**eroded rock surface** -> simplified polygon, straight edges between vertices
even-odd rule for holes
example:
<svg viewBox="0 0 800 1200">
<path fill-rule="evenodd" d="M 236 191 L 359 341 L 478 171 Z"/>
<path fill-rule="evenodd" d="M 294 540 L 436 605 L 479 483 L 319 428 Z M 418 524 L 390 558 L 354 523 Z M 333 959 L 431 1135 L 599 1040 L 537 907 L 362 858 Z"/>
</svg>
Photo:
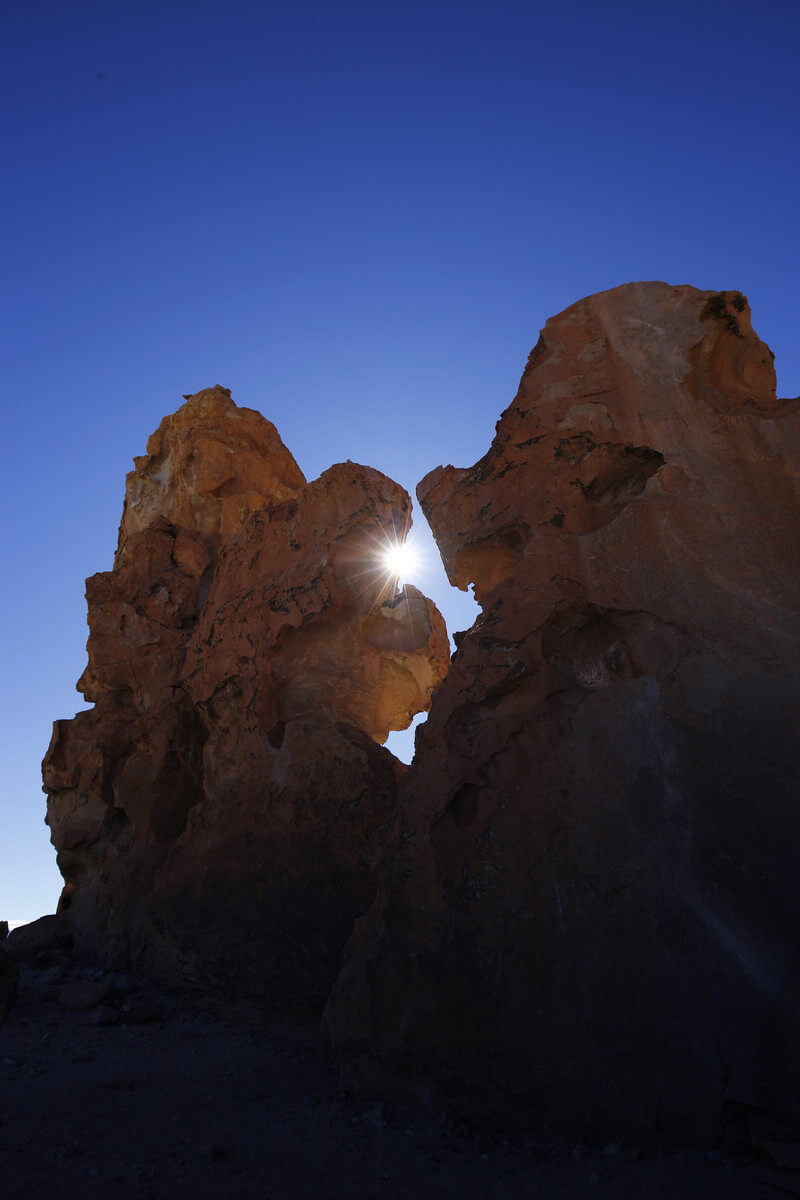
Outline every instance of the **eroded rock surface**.
<svg viewBox="0 0 800 1200">
<path fill-rule="evenodd" d="M 800 714 L 800 402 L 777 401 L 771 353 L 753 332 L 744 296 L 656 284 L 633 284 L 586 299 L 547 323 L 488 453 L 472 469 L 436 468 L 417 488 L 453 584 L 473 584 L 484 613 L 465 635 L 421 733 L 393 824 L 383 831 L 378 899 L 356 928 L 327 1012 L 327 1025 L 349 1078 L 479 1112 L 591 1134 L 715 1141 L 752 1112 L 770 1110 L 798 1120 L 800 925 L 798 721 Z"/>
<path fill-rule="evenodd" d="M 164 419 L 148 441 L 146 456 L 134 458 L 135 470 L 128 475 L 120 535 L 120 553 L 131 536 L 166 520 L 183 531 L 198 533 L 213 560 L 250 514 L 267 503 L 279 503 L 296 495 L 307 482 L 295 461 L 283 444 L 274 425 L 256 411 L 234 405 L 227 389 L 215 387 L 184 398 L 187 403 Z"/>
<path fill-rule="evenodd" d="M 271 424 L 253 410 L 237 408 L 226 389 L 212 388 L 194 395 L 160 425 L 129 477 L 114 569 L 88 580 L 89 664 L 77 686 L 96 707 L 57 723 L 44 765 L 49 824 L 66 884 L 63 900 L 79 947 L 117 965 L 133 961 L 172 981 L 232 992 L 265 1005 L 321 1007 L 353 919 L 375 895 L 367 864 L 369 838 L 395 805 L 401 765 L 377 743 L 425 707 L 448 662 L 445 627 L 434 606 L 411 588 L 399 597 L 379 558 L 380 547 L 391 534 L 403 536 L 410 523 L 410 500 L 402 488 L 369 468 L 343 463 L 309 485 Z"/>
<path fill-rule="evenodd" d="M 406 728 L 416 712 L 426 708 L 450 661 L 445 625 L 432 603 L 411 587 L 398 594 L 380 558 L 389 534 L 404 535 L 410 520 L 410 501 L 403 489 L 376 471 L 347 462 L 331 468 L 292 501 L 254 513 L 221 555 L 212 588 L 188 650 L 185 685 L 206 732 L 203 760 L 204 798 L 190 813 L 186 833 L 174 846 L 140 915 L 144 961 L 158 976 L 176 984 L 206 974 L 238 1000 L 299 1015 L 321 1012 L 355 918 L 365 912 L 375 897 L 369 845 L 379 826 L 393 815 L 404 768 L 381 744 L 391 729 Z M 220 939 L 220 930 L 235 929 L 235 937 Z"/>
</svg>

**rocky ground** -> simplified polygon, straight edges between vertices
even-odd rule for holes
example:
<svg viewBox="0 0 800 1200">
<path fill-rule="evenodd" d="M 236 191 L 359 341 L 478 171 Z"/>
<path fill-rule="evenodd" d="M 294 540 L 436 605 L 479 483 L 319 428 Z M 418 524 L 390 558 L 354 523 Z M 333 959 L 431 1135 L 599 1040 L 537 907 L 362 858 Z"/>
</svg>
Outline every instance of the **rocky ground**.
<svg viewBox="0 0 800 1200">
<path fill-rule="evenodd" d="M 184 1007 L 144 982 L 122 973 L 107 974 L 56 951 L 21 965 L 17 1001 L 0 1027 L 0 1189 L 3 1198 L 124 1197 L 133 1200 L 293 1200 L 369 1198 L 568 1200 L 599 1196 L 646 1200 L 737 1200 L 800 1193 L 800 1176 L 759 1158 L 733 1159 L 719 1152 L 647 1151 L 622 1144 L 586 1146 L 536 1140 L 535 1133 L 525 1141 L 491 1139 L 451 1128 L 446 1114 L 433 1115 L 354 1099 L 341 1092 L 336 1074 L 312 1032 L 255 1029 Z"/>
</svg>

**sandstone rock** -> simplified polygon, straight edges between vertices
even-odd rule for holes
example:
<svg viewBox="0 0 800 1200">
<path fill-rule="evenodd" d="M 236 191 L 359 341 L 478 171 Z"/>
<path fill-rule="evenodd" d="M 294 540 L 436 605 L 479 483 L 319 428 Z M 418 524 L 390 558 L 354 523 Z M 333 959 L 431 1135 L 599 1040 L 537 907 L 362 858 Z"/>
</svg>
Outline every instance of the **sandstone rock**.
<svg viewBox="0 0 800 1200">
<path fill-rule="evenodd" d="M 186 673 L 191 696 L 215 741 L 206 756 L 219 768 L 223 733 L 236 744 L 232 752 L 239 757 L 243 728 L 256 730 L 260 743 L 276 727 L 300 718 L 346 721 L 382 744 L 391 730 L 408 727 L 415 712 L 423 710 L 450 662 L 445 628 L 433 605 L 412 586 L 399 593 L 380 556 L 396 529 L 403 537 L 410 523 L 410 501 L 403 489 L 375 470 L 348 462 L 330 468 L 296 500 L 255 513 L 223 553 L 198 629 L 190 645 Z"/>
<path fill-rule="evenodd" d="M 89 661 L 78 687 L 96 707 L 56 726 L 43 769 L 52 837 L 67 885 L 62 900 L 80 947 L 116 967 L 132 962 L 165 980 L 275 1007 L 321 1008 L 353 920 L 375 896 L 368 869 L 370 837 L 394 807 L 402 765 L 376 743 L 426 707 L 448 664 L 447 636 L 436 608 L 412 588 L 399 595 L 379 556 L 383 544 L 410 525 L 410 500 L 401 488 L 370 468 L 341 463 L 308 486 L 271 424 L 218 388 L 199 393 L 161 424 L 129 479 L 114 569 L 88 580 Z"/>
<path fill-rule="evenodd" d="M 148 969 L 175 986 L 196 974 L 198 960 L 209 964 L 218 990 L 235 998 L 258 997 L 261 1008 L 290 1010 L 298 1016 L 321 1011 L 354 920 L 368 908 L 375 894 L 370 875 L 370 838 L 394 810 L 403 767 L 377 743 L 427 706 L 450 661 L 446 632 L 437 610 L 414 588 L 397 594 L 379 555 L 390 533 L 406 531 L 411 503 L 403 490 L 379 473 L 348 462 L 329 469 L 295 501 L 254 514 L 222 553 L 208 599 L 187 655 L 186 686 L 205 723 L 204 800 L 191 812 L 185 835 L 176 843 L 148 901 L 142 934 Z M 221 939 L 220 931 L 236 928 L 236 937 Z"/>
<path fill-rule="evenodd" d="M 181 686 L 187 645 L 208 592 L 221 543 L 251 510 L 283 499 L 304 487 L 304 477 L 272 425 L 255 411 L 237 408 L 224 388 L 212 388 L 191 396 L 177 412 L 164 420 L 129 475 L 114 569 L 87 580 L 89 633 L 87 666 L 77 686 L 96 706 L 68 721 L 57 721 L 43 768 L 51 834 L 66 883 L 62 904 L 68 907 L 83 950 L 100 954 L 112 966 L 128 962 L 129 915 L 151 884 L 153 872 L 185 825 L 188 812 L 201 798 L 203 726 Z"/>
<path fill-rule="evenodd" d="M 507 1120 L 544 1122 L 597 1138 L 658 1135 L 708 1141 L 721 1136 L 724 1101 L 767 1111 L 792 1104 L 800 1057 L 800 880 L 795 861 L 800 829 L 797 724 L 800 713 L 800 401 L 777 401 L 771 352 L 753 333 L 744 296 L 657 284 L 632 284 L 582 301 L 547 323 L 488 453 L 472 469 L 436 468 L 417 488 L 453 584 L 474 587 L 484 613 L 465 635 L 421 732 L 392 824 L 382 830 L 377 902 L 356 928 L 325 1018 L 349 1080 L 408 1092 Z"/>
<path fill-rule="evenodd" d="M 294 497 L 303 487 L 306 480 L 272 424 L 257 411 L 236 406 L 228 389 L 213 387 L 185 397 L 186 403 L 175 413 L 165 418 L 147 443 L 147 455 L 134 460 L 135 470 L 128 475 L 124 508 L 120 530 L 118 555 L 123 556 L 130 537 L 165 521 L 184 532 L 185 544 L 176 546 L 175 560 L 193 575 L 202 570 L 203 546 L 213 560 L 251 512 L 267 503 L 277 503 Z M 199 534 L 196 542 L 190 534 Z"/>
</svg>

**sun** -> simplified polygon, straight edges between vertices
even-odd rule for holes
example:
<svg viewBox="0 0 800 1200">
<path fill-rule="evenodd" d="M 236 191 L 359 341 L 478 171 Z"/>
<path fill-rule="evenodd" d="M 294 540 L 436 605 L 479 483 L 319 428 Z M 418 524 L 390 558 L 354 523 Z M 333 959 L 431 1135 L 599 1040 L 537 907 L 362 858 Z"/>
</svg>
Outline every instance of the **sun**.
<svg viewBox="0 0 800 1200">
<path fill-rule="evenodd" d="M 383 549 L 381 553 L 382 564 L 387 573 L 399 583 L 403 583 L 420 568 L 420 556 L 416 548 L 409 541 L 390 540 Z"/>
</svg>

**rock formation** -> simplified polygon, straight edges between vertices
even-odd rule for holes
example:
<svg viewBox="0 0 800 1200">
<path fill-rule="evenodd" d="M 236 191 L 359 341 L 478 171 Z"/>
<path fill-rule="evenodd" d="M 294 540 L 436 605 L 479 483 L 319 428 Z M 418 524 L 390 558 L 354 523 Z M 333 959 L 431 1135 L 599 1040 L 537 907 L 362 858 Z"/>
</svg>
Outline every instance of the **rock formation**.
<svg viewBox="0 0 800 1200">
<path fill-rule="evenodd" d="M 89 663 L 79 686 L 95 708 L 56 725 L 44 768 L 49 823 L 66 883 L 60 921 L 78 950 L 282 1016 L 321 1012 L 349 1081 L 510 1124 L 583 1136 L 733 1143 L 767 1115 L 791 1127 L 800 1124 L 800 875 L 796 869 L 800 800 L 800 401 L 777 401 L 771 352 L 754 333 L 742 294 L 635 283 L 582 301 L 547 323 L 489 451 L 472 469 L 435 468 L 417 488 L 453 585 L 473 588 L 483 611 L 448 667 L 445 628 L 433 605 L 412 587 L 399 593 L 380 562 L 381 544 L 408 531 L 411 502 L 399 486 L 369 468 L 340 463 L 308 485 L 272 426 L 216 388 L 197 394 L 160 426 L 129 478 L 114 570 L 89 580 Z M 408 772 L 379 743 L 434 698 Z"/>
<path fill-rule="evenodd" d="M 89 662 L 78 687 L 96 707 L 57 724 L 43 768 L 51 832 L 66 885 L 63 899 L 79 950 L 149 969 L 162 978 L 255 999 L 264 1007 L 321 1008 L 351 924 L 375 895 L 367 864 L 369 839 L 394 807 L 402 766 L 377 742 L 425 708 L 449 661 L 444 623 L 433 605 L 412 588 L 398 594 L 379 557 L 388 537 L 406 535 L 411 505 L 405 491 L 377 472 L 351 463 L 335 466 L 309 486 L 272 425 L 253 410 L 237 408 L 227 391 L 216 387 L 196 394 L 160 425 L 129 477 L 114 569 L 88 580 Z"/>
<path fill-rule="evenodd" d="M 366 911 L 374 897 L 369 847 L 377 828 L 393 814 L 404 767 L 379 745 L 393 728 L 406 728 L 417 711 L 424 709 L 450 663 L 445 625 L 434 606 L 412 587 L 398 594 L 379 557 L 389 534 L 403 536 L 410 520 L 410 500 L 400 487 L 377 472 L 348 462 L 330 468 L 295 500 L 255 512 L 222 553 L 205 607 L 188 649 L 184 684 L 207 734 L 203 755 L 204 801 L 190 812 L 185 835 L 176 842 L 140 915 L 144 963 L 161 979 L 174 983 L 228 978 L 235 999 L 302 1015 L 321 1012 L 355 917 Z"/>
<path fill-rule="evenodd" d="M 583 300 L 547 323 L 488 452 L 472 469 L 436 468 L 417 488 L 452 583 L 473 586 L 484 613 L 465 635 L 418 738 L 416 757 L 401 786 L 394 821 L 382 830 L 377 900 L 356 927 L 325 1015 L 348 1078 L 383 1090 L 390 1086 L 437 1103 L 586 1134 L 715 1141 L 750 1113 L 767 1110 L 800 1120 L 800 924 L 798 718 L 800 714 L 800 401 L 777 401 L 771 351 L 754 334 L 744 296 L 656 284 L 632 284 Z"/>
</svg>

